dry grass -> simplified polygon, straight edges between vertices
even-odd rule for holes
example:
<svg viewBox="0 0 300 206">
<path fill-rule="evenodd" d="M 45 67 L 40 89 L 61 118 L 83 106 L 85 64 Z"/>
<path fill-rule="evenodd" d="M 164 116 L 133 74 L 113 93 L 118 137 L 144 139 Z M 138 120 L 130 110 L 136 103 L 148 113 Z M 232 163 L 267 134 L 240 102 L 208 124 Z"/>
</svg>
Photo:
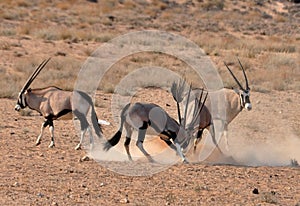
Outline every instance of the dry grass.
<svg viewBox="0 0 300 206">
<path fill-rule="evenodd" d="M 119 35 L 133 30 L 152 29 L 165 30 L 183 35 L 197 44 L 210 56 L 216 64 L 226 86 L 236 86 L 223 65 L 223 61 L 233 64 L 235 72 L 239 73 L 236 61 L 237 56 L 242 59 L 243 64 L 247 71 L 252 86 L 256 91 L 267 92 L 271 90 L 296 90 L 300 88 L 299 77 L 299 36 L 288 34 L 260 35 L 259 27 L 262 20 L 268 25 L 292 24 L 294 20 L 280 12 L 276 12 L 269 2 L 259 2 L 247 1 L 237 2 L 213 0 L 193 1 L 194 5 L 190 5 L 183 1 L 177 1 L 177 6 L 160 1 L 152 1 L 152 5 L 145 1 L 123 1 L 111 0 L 94 3 L 78 0 L 70 0 L 62 2 L 57 0 L 41 2 L 22 0 L 11 1 L 3 0 L 0 15 L 4 21 L 0 25 L 0 36 L 18 38 L 25 35 L 31 38 L 53 42 L 78 43 L 84 45 L 90 42 L 104 43 Z M 108 92 L 113 92 L 114 86 L 125 75 L 137 68 L 145 66 L 161 66 L 177 72 L 194 82 L 199 82 L 199 80 L 193 80 L 194 74 L 192 69 L 179 60 L 159 54 L 137 54 L 119 62 L 111 69 L 112 73 L 107 74 L 105 83 L 98 87 Z M 71 89 L 78 73 L 73 71 L 79 71 L 80 64 L 67 58 L 58 60 L 61 63 L 52 63 L 48 66 L 54 69 L 41 76 L 41 85 L 54 84 L 63 88 Z M 14 62 L 18 77 L 11 77 L 12 72 L 5 72 L 1 81 L 4 86 L 9 82 L 24 82 L 31 70 L 39 61 L 27 57 L 26 53 L 19 55 L 15 48 L 9 41 L 0 39 L 0 50 L 5 52 L 14 51 L 14 55 L 24 57 Z M 9 87 L 1 91 L 1 97 L 10 97 L 16 95 L 16 88 Z M 85 58 L 93 53 L 94 47 L 81 47 L 81 58 Z M 267 17 L 266 13 L 271 14 L 272 18 Z M 72 82 L 66 86 L 65 81 Z M 54 68 L 58 66 L 64 69 Z M 18 89 L 20 83 L 16 83 Z M 258 3 L 263 5 L 257 7 Z M 5 70 L 9 66 L 4 66 Z"/>
<path fill-rule="evenodd" d="M 81 64 L 81 62 L 74 61 L 74 59 L 68 59 L 66 58 L 62 59 L 56 58 L 51 60 L 48 64 L 33 83 L 31 88 L 42 88 L 48 86 L 54 85 L 60 88 L 67 90 L 73 90 L 74 86 Z M 19 91 L 36 66 L 43 60 L 39 59 L 36 59 L 26 59 L 18 63 L 15 68 L 16 72 L 15 75 L 10 75 L 6 74 L 0 83 L 1 88 L 7 88 L 0 91 L 0 96 L 9 98 L 16 97 Z M 12 81 L 15 84 L 11 84 Z M 9 87 L 6 85 L 10 85 Z"/>
<path fill-rule="evenodd" d="M 230 50 L 242 56 L 250 58 L 254 58 L 261 54 L 265 52 L 288 53 L 297 53 L 297 42 L 292 38 L 286 37 L 284 41 L 280 40 L 276 37 L 266 37 L 269 39 L 263 38 L 257 38 L 259 39 L 251 38 L 241 37 L 225 33 L 225 35 L 220 37 L 214 33 L 209 34 L 205 33 L 205 34 L 198 36 L 193 39 L 199 46 L 205 50 L 208 55 L 214 55 L 218 54 L 219 55 L 222 50 Z"/>
<path fill-rule="evenodd" d="M 174 57 L 164 54 L 142 52 L 126 57 L 118 62 L 109 69 L 102 79 L 101 83 L 98 88 L 104 91 L 109 93 L 114 91 L 115 87 L 129 74 L 139 71 L 141 68 L 143 71 L 143 80 L 139 76 L 134 79 L 136 85 L 139 85 L 144 88 L 155 86 L 156 87 L 169 87 L 172 83 L 167 81 L 170 79 L 166 76 L 160 76 L 161 82 L 152 83 L 154 82 L 153 78 L 156 74 L 149 70 L 144 68 L 154 68 L 160 67 L 168 70 L 174 72 L 183 77 L 188 81 L 193 84 L 193 86 L 197 87 L 203 86 L 202 81 L 198 76 L 195 71 L 183 62 L 179 60 Z M 146 76 L 149 79 L 145 79 Z"/>
<path fill-rule="evenodd" d="M 15 78 L 9 75 L 3 75 L 1 78 L 0 84 L 0 88 L 3 88 L 0 91 L 0 97 L 3 98 L 12 98 L 17 96 L 18 95 L 18 91 L 21 87 L 22 86 L 18 83 L 20 80 L 19 78 Z M 12 83 L 13 81 L 13 85 Z"/>
<path fill-rule="evenodd" d="M 297 88 L 300 86 L 296 84 L 298 84 L 300 76 L 300 72 L 299 67 L 297 61 L 298 55 L 286 53 L 270 53 L 263 56 L 262 59 L 264 59 L 263 69 L 258 70 L 258 72 L 253 74 L 252 77 L 255 85 L 260 85 L 263 87 L 281 91 L 288 90 L 292 90 Z"/>
<path fill-rule="evenodd" d="M 277 205 L 278 203 L 278 201 L 276 197 L 276 192 L 272 191 L 270 193 L 266 193 L 268 192 L 262 194 L 261 196 L 262 202 L 266 203 L 271 204 Z"/>
<path fill-rule="evenodd" d="M 6 41 L 1 41 L 0 39 L 0 50 L 10 50 L 11 48 L 11 44 L 10 43 Z"/>
<path fill-rule="evenodd" d="M 200 4 L 203 9 L 208 10 L 221 10 L 223 9 L 225 5 L 224 1 L 220 0 L 208 0 L 204 1 Z"/>
</svg>

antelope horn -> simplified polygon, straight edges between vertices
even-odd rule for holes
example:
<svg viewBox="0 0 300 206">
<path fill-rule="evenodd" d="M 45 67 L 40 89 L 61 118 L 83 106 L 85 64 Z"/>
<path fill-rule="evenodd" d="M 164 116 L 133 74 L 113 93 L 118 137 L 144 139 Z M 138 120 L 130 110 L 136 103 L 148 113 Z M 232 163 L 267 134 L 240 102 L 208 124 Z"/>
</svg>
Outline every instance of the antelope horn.
<svg viewBox="0 0 300 206">
<path fill-rule="evenodd" d="M 198 114 L 200 118 L 201 111 L 202 111 L 206 101 L 207 100 L 208 92 L 207 92 L 205 96 L 200 109 L 198 113 Z M 199 119 L 198 131 L 199 129 L 200 131 L 201 125 L 201 119 Z M 199 103 L 200 105 L 201 101 L 202 98 L 200 98 Z M 202 94 L 200 95 L 202 96 Z"/>
<path fill-rule="evenodd" d="M 246 84 L 246 89 L 249 90 L 250 89 L 248 84 L 248 80 L 244 69 L 238 57 L 238 61 L 241 68 L 242 69 Z"/>
<path fill-rule="evenodd" d="M 198 115 L 198 109 L 197 108 L 199 107 L 200 103 L 197 97 L 195 97 L 195 103 L 194 101 L 195 106 L 193 114 L 193 118 Z M 201 88 L 201 92 L 200 99 L 201 100 L 203 93 L 203 88 Z"/>
<path fill-rule="evenodd" d="M 225 65 L 234 79 L 239 86 L 240 88 L 241 89 L 245 91 L 245 90 L 241 85 L 240 83 L 235 76 L 231 70 L 225 62 L 224 63 Z"/>
<path fill-rule="evenodd" d="M 201 109 L 200 107 L 199 114 L 200 114 L 203 109 L 204 106 L 208 96 L 208 92 L 207 91 L 203 101 L 202 102 Z M 201 103 L 203 91 L 202 89 L 201 98 L 200 96 L 199 105 Z M 199 128 L 200 126 L 200 121 L 199 123 Z"/>
<path fill-rule="evenodd" d="M 37 76 L 40 72 L 50 60 L 52 58 L 47 58 L 49 59 L 45 60 L 39 65 L 38 66 L 32 74 L 28 79 L 21 90 L 21 93 L 25 91 L 30 86 L 33 81 Z"/>
<path fill-rule="evenodd" d="M 203 101 L 202 100 L 204 90 L 202 87 L 201 92 L 201 94 L 199 99 L 197 98 L 195 98 L 195 107 L 193 117 L 193 119 L 191 123 L 191 126 L 193 129 L 196 123 L 197 117 L 200 116 L 201 111 L 202 111 L 206 101 L 208 94 L 208 93 L 207 91 Z M 199 121 L 199 128 L 200 126 L 200 119 Z"/>
<path fill-rule="evenodd" d="M 182 124 L 183 128 L 185 128 L 186 124 L 187 113 L 189 101 L 192 88 L 190 85 L 189 89 L 186 103 L 184 115 L 184 120 Z"/>
<path fill-rule="evenodd" d="M 176 102 L 177 106 L 177 110 L 178 114 L 179 122 L 181 125 L 181 119 L 182 121 L 180 110 L 180 103 L 182 102 L 183 98 L 183 93 L 185 85 L 185 81 L 183 80 L 182 80 L 178 83 L 180 84 L 176 84 L 174 81 L 171 88 L 171 92 L 173 97 Z"/>
</svg>

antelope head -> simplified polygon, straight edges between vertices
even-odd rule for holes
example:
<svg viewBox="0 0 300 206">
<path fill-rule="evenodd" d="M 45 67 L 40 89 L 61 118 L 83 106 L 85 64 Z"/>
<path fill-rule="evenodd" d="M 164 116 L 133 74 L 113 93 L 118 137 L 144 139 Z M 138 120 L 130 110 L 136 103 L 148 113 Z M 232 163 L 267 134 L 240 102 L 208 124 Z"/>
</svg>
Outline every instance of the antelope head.
<svg viewBox="0 0 300 206">
<path fill-rule="evenodd" d="M 184 111 L 184 115 L 183 119 L 181 116 L 179 103 L 182 102 L 185 85 L 185 81 L 180 81 L 178 85 L 174 82 L 171 88 L 171 92 L 175 101 L 176 101 L 177 105 L 178 116 L 180 128 L 178 133 L 177 135 L 178 143 L 179 141 L 184 152 L 186 152 L 188 148 L 189 144 L 190 141 L 193 135 L 195 126 L 200 123 L 200 119 L 198 118 L 197 118 L 200 114 L 204 106 L 204 104 L 207 98 L 208 93 L 207 92 L 203 100 L 203 96 L 204 90 L 202 89 L 200 96 L 201 97 L 195 97 L 194 104 L 194 109 L 192 119 L 187 125 L 187 114 L 190 96 L 192 88 L 193 87 L 189 86 L 189 90 L 188 92 L 187 99 Z"/>
<path fill-rule="evenodd" d="M 30 90 L 30 86 L 33 81 L 44 67 L 49 62 L 50 58 L 46 60 L 45 60 L 39 65 L 37 67 L 30 77 L 28 79 L 24 85 L 19 93 L 17 103 L 15 107 L 15 110 L 18 111 L 21 109 L 23 109 L 27 106 L 26 99 L 26 95 Z"/>
<path fill-rule="evenodd" d="M 230 73 L 238 85 L 239 86 L 239 90 L 235 90 L 236 92 L 239 96 L 240 97 L 241 107 L 247 109 L 249 112 L 252 108 L 252 106 L 250 100 L 250 88 L 248 84 L 248 80 L 244 69 L 239 59 L 238 60 L 239 64 L 243 72 L 243 73 L 245 80 L 245 86 L 244 88 L 235 76 L 231 70 L 225 62 L 224 63 Z"/>
</svg>

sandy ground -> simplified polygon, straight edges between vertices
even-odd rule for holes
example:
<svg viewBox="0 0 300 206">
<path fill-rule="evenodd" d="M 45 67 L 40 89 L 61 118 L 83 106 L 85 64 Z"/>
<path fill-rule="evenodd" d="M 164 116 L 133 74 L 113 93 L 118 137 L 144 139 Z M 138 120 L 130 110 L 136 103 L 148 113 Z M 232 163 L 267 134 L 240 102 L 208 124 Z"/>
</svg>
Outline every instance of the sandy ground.
<svg viewBox="0 0 300 206">
<path fill-rule="evenodd" d="M 228 134 L 229 150 L 225 149 L 224 138 L 220 138 L 220 146 L 225 156 L 215 151 L 211 153 L 212 144 L 209 136 L 203 139 L 196 152 L 189 151 L 187 157 L 191 163 L 185 164 L 178 161 L 178 157 L 156 138 L 152 136 L 145 144 L 145 148 L 155 157 L 158 163 L 148 163 L 132 142 L 131 147 L 135 162 L 128 162 L 123 147 L 124 138 L 117 147 L 108 153 L 99 151 L 101 140 L 96 139 L 97 146 L 91 152 L 88 146 L 82 150 L 73 150 L 79 141 L 79 135 L 73 121 L 55 121 L 55 148 L 48 148 L 50 136 L 47 130 L 39 146 L 34 145 L 44 118 L 34 112 L 23 116 L 13 110 L 17 99 L 0 98 L 0 205 L 185 205 L 300 205 L 300 170 L 296 163 L 300 163 L 300 112 L 299 108 L 300 94 L 297 88 L 298 81 L 291 77 L 291 87 L 285 85 L 280 89 L 285 91 L 273 91 L 274 87 L 266 89 L 258 87 L 264 84 L 262 79 L 259 85 L 255 85 L 256 79 L 251 75 L 250 82 L 259 89 L 250 92 L 253 108 L 250 112 L 242 111 L 230 125 Z M 253 75 L 259 76 L 266 54 L 278 52 L 278 58 L 287 54 L 288 58 L 297 56 L 298 47 L 284 47 L 289 39 L 299 43 L 299 7 L 284 1 L 227 1 L 224 10 L 198 10 L 197 6 L 203 1 L 188 1 L 182 5 L 173 4 L 172 1 L 156 1 L 156 8 L 146 1 L 118 1 L 116 9 L 113 4 L 98 1 L 100 6 L 94 8 L 94 3 L 83 1 L 76 5 L 71 1 L 62 2 L 53 0 L 40 5 L 34 1 L 11 1 L 10 5 L 5 0 L 1 6 L 1 15 L 0 58 L 0 85 L 8 91 L 8 96 L 16 96 L 22 84 L 20 80 L 22 76 L 28 73 L 23 65 L 30 65 L 51 56 L 58 65 L 56 68 L 58 76 L 65 70 L 59 70 L 60 63 L 70 69 L 66 72 L 78 72 L 79 67 L 89 55 L 105 41 L 98 42 L 90 39 L 105 34 L 110 38 L 133 31 L 139 31 L 145 29 L 166 30 L 189 37 L 205 37 L 206 32 L 216 38 L 216 42 L 226 40 L 222 35 L 229 36 L 223 50 L 214 49 L 215 40 L 210 40 L 207 47 L 213 60 L 218 66 L 223 68 L 223 62 L 242 52 L 242 56 Z M 96 109 L 99 118 L 110 122 L 110 126 L 103 126 L 104 138 L 110 138 L 116 131 L 118 127 L 117 115 L 111 115 L 111 93 L 100 92 L 95 95 Z M 170 94 L 160 89 L 145 89 L 134 95 L 134 101 L 154 102 L 158 104 L 176 118 L 176 108 Z M 259 54 L 231 46 L 231 34 L 253 44 L 253 39 L 266 39 L 267 48 Z M 133 58 L 122 63 L 122 68 L 127 67 L 128 62 L 134 64 L 142 60 Z M 56 28 L 55 33 L 58 39 L 51 39 L 51 28 Z M 46 71 L 41 77 L 55 81 L 55 77 L 49 78 Z M 286 51 L 277 51 L 278 41 Z M 299 67 L 292 68 L 296 75 Z M 77 34 L 73 33 L 72 27 L 76 28 Z M 43 78 L 38 80 L 44 86 Z M 150 58 L 147 63 L 156 61 Z M 79 39 L 80 33 L 85 40 Z M 287 62 L 289 68 L 289 59 L 283 59 Z M 286 78 L 283 71 L 282 79 Z M 99 17 L 99 7 L 102 12 Z M 66 83 L 61 79 L 60 84 Z M 91 158 L 84 158 L 87 154 Z M 287 13 L 282 15 L 277 12 Z"/>
<path fill-rule="evenodd" d="M 254 109 L 250 112 L 243 111 L 230 126 L 229 137 L 230 150 L 224 153 L 236 160 L 235 165 L 219 154 L 215 153 L 203 162 L 184 164 L 180 163 L 164 164 L 151 164 L 141 159 L 132 163 L 125 161 L 96 162 L 92 159 L 85 161 L 79 160 L 90 152 L 86 150 L 74 151 L 79 139 L 72 121 L 59 121 L 55 124 L 56 142 L 56 148 L 48 149 L 49 136 L 46 132 L 40 146 L 34 145 L 43 118 L 34 112 L 29 116 L 21 116 L 13 110 L 15 101 L 7 99 L 1 99 L 1 150 L 2 156 L 0 177 L 1 196 L 0 201 L 2 205 L 70 205 L 78 204 L 89 205 L 101 204 L 158 205 L 264 205 L 272 204 L 285 205 L 295 205 L 300 203 L 300 188 L 299 167 L 291 167 L 291 158 L 299 160 L 299 151 L 300 141 L 298 136 L 293 133 L 293 129 L 298 127 L 299 113 L 290 111 L 297 111 L 295 102 L 299 101 L 299 93 L 290 93 L 294 97 L 289 107 L 279 107 L 286 102 L 286 97 L 279 92 L 274 92 L 266 94 L 253 93 Z M 111 104 L 106 98 L 111 94 L 101 95 L 104 106 L 96 109 L 99 117 L 110 121 L 112 125 L 104 127 L 104 136 L 109 138 L 115 132 L 118 123 L 111 118 L 105 106 Z M 273 104 L 268 104 L 274 96 L 278 97 Z M 159 98 L 161 105 L 166 105 L 166 100 Z M 272 122 L 273 126 L 263 124 L 263 122 Z M 146 93 L 152 93 L 157 91 L 147 90 Z M 220 141 L 221 149 L 225 145 Z M 257 189 L 259 194 L 255 194 L 254 189 Z M 204 141 L 208 146 L 210 141 Z M 253 122 L 252 118 L 259 119 Z M 286 123 L 284 128 L 280 125 Z M 136 146 L 133 142 L 132 149 Z M 284 115 L 284 118 L 277 118 Z M 252 120 L 251 125 L 247 124 Z"/>
</svg>

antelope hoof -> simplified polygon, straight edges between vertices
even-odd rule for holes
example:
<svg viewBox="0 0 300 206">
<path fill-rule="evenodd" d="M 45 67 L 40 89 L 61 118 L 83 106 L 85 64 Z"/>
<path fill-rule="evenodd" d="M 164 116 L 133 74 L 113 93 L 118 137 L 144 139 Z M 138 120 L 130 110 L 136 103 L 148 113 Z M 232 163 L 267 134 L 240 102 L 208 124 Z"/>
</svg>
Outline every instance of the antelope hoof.
<svg viewBox="0 0 300 206">
<path fill-rule="evenodd" d="M 78 144 L 75 148 L 75 150 L 80 150 L 81 148 L 81 144 Z"/>
<path fill-rule="evenodd" d="M 40 140 L 39 142 L 38 140 L 35 145 L 37 146 L 41 144 Z"/>
<path fill-rule="evenodd" d="M 51 148 L 55 147 L 55 146 L 54 142 L 51 141 L 50 145 L 47 147 Z"/>
<path fill-rule="evenodd" d="M 183 158 L 182 163 L 186 164 L 190 163 L 185 159 L 184 160 Z"/>
</svg>

